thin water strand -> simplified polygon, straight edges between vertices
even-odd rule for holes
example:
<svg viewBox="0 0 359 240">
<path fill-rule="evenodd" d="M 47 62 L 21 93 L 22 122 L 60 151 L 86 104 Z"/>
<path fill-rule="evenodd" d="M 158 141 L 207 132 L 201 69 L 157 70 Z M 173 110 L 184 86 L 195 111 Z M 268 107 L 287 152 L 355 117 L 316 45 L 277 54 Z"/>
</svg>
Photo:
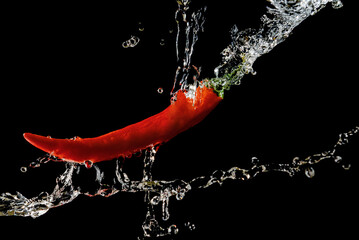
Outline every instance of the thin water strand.
<svg viewBox="0 0 359 240">
<path fill-rule="evenodd" d="M 196 11 L 191 14 L 189 14 L 189 1 L 178 1 L 178 8 L 175 14 L 175 17 L 177 25 L 176 46 L 177 64 L 178 62 L 173 88 L 171 92 L 172 96 L 176 91 L 179 84 L 180 89 L 187 90 L 192 83 L 193 82 L 189 82 L 189 76 L 191 76 L 191 70 L 197 71 L 198 69 L 192 66 L 192 58 L 194 51 L 195 45 L 199 39 L 199 33 L 204 31 L 205 16 L 206 6 Z M 194 85 L 198 84 L 197 83 L 195 78 Z M 181 47 L 183 43 L 185 47 Z M 184 49 L 181 53 L 180 49 Z M 188 19 L 188 13 L 190 16 Z"/>
</svg>

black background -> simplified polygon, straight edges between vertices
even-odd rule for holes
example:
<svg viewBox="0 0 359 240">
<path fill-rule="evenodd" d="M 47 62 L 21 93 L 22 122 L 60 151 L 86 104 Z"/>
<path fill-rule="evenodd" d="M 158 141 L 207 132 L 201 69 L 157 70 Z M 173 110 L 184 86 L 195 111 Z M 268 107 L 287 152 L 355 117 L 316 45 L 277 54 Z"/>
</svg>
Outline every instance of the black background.
<svg viewBox="0 0 359 240">
<path fill-rule="evenodd" d="M 1 70 L 2 138 L 0 174 L 0 192 L 20 192 L 29 198 L 43 191 L 51 191 L 55 184 L 55 178 L 64 170 L 63 163 L 50 163 L 22 174 L 19 169 L 44 154 L 24 141 L 22 134 L 28 132 L 60 138 L 97 136 L 141 120 L 167 108 L 176 68 L 175 39 L 176 28 L 174 14 L 178 4 L 174 1 L 132 1 L 117 3 L 18 3 L 3 5 Z M 294 156 L 304 157 L 330 149 L 337 140 L 339 133 L 347 131 L 358 124 L 357 58 L 356 15 L 353 1 L 343 1 L 344 7 L 338 10 L 327 7 L 301 24 L 285 42 L 277 46 L 273 51 L 257 60 L 253 67 L 258 75 L 245 77 L 241 85 L 226 92 L 224 100 L 203 122 L 160 147 L 153 171 L 154 179 L 180 179 L 189 180 L 196 176 L 205 175 L 217 169 L 228 169 L 233 166 L 249 167 L 251 157 L 255 156 L 266 162 L 290 162 Z M 291 178 L 284 174 L 270 173 L 246 182 L 226 182 L 222 187 L 214 186 L 205 190 L 190 191 L 182 201 L 170 200 L 171 219 L 167 222 L 181 227 L 177 239 L 189 239 L 210 237 L 220 239 L 238 239 L 243 236 L 283 238 L 325 236 L 340 234 L 342 240 L 354 232 L 354 223 L 357 216 L 358 142 L 357 136 L 341 156 L 353 166 L 348 172 L 332 162 L 315 165 L 315 178 L 309 179 L 302 174 Z M 146 211 L 142 194 L 120 193 L 109 198 L 80 196 L 70 204 L 51 210 L 39 218 L 1 217 L 0 232 L 30 237 L 90 237 L 134 239 L 141 234 L 141 227 Z M 207 5 L 205 30 L 196 46 L 192 64 L 202 67 L 202 77 L 213 77 L 213 70 L 220 61 L 220 52 L 229 42 L 229 30 L 235 24 L 241 29 L 258 27 L 260 16 L 265 13 L 266 1 L 239 1 L 235 4 L 227 0 L 218 2 L 194 1 L 191 5 L 192 10 Z M 128 159 L 128 167 L 135 177 L 141 176 L 141 158 Z M 135 48 L 122 49 L 122 42 L 129 39 L 133 34 L 141 39 Z M 190 232 L 182 226 L 187 222 L 195 223 L 196 229 Z M 160 86 L 164 89 L 163 95 L 156 92 Z M 160 46 L 161 38 L 166 43 Z"/>
</svg>

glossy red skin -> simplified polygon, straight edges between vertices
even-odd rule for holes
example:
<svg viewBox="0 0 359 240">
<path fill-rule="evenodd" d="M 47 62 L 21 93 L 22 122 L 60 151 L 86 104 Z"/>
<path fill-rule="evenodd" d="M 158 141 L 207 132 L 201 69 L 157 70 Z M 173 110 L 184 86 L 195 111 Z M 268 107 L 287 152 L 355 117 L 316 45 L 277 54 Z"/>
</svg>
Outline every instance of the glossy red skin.
<svg viewBox="0 0 359 240">
<path fill-rule="evenodd" d="M 195 100 L 186 97 L 183 91 L 178 91 L 177 96 L 177 100 L 161 112 L 139 122 L 120 129 L 97 137 L 91 138 L 59 139 L 42 136 L 30 133 L 24 133 L 24 138 L 34 146 L 62 160 L 67 161 L 82 163 L 89 161 L 94 163 L 129 156 L 139 151 L 168 141 L 178 134 L 188 129 L 203 120 L 217 105 L 222 99 L 211 89 L 204 86 L 197 87 Z"/>
</svg>

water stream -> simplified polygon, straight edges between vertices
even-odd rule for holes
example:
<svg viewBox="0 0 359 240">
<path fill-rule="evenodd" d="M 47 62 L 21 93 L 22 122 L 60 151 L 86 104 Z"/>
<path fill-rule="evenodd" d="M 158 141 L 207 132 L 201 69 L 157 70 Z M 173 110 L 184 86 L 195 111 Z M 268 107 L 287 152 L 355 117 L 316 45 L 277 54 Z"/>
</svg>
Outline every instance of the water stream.
<svg viewBox="0 0 359 240">
<path fill-rule="evenodd" d="M 0 195 L 0 216 L 17 216 L 37 218 L 51 209 L 71 202 L 80 195 L 109 197 L 122 192 L 145 193 L 144 201 L 147 207 L 142 225 L 143 233 L 143 238 L 176 235 L 180 230 L 170 219 L 171 214 L 169 208 L 170 202 L 181 200 L 192 191 L 203 188 L 208 188 L 215 184 L 223 185 L 227 180 L 240 181 L 248 181 L 262 174 L 270 172 L 282 172 L 292 177 L 301 173 L 312 179 L 315 175 L 315 166 L 323 161 L 330 161 L 341 166 L 346 170 L 350 169 L 351 165 L 343 159 L 339 153 L 345 145 L 349 144 L 352 138 L 359 134 L 359 125 L 339 135 L 338 140 L 325 151 L 305 156 L 295 156 L 291 159 L 286 159 L 281 163 L 275 163 L 255 157 L 243 161 L 251 162 L 251 168 L 243 168 L 236 166 L 226 169 L 214 170 L 206 175 L 196 177 L 189 179 L 157 180 L 152 173 L 152 167 L 156 159 L 158 146 L 153 146 L 142 153 L 143 163 L 142 179 L 131 179 L 124 169 L 122 159 L 115 159 L 115 168 L 109 173 L 96 164 L 85 165 L 67 162 L 65 171 L 56 178 L 55 186 L 52 192 L 43 192 L 34 197 L 27 198 L 19 192 L 11 193 L 6 192 Z M 257 58 L 269 52 L 276 46 L 288 38 L 296 26 L 309 17 L 317 13 L 329 3 L 335 8 L 343 7 L 339 0 L 270 0 L 271 6 L 261 18 L 261 23 L 258 29 L 247 29 L 241 31 L 234 25 L 230 33 L 232 41 L 222 52 L 222 61 L 214 70 L 215 77 L 206 79 L 208 85 L 212 86 L 221 97 L 234 85 L 239 85 L 246 74 L 255 74 L 253 65 Z M 192 97 L 198 84 L 201 70 L 191 65 L 191 60 L 200 34 L 204 29 L 206 6 L 196 11 L 191 11 L 189 0 L 177 1 L 178 7 L 175 16 L 177 27 L 176 41 L 177 67 L 172 94 L 179 89 L 187 89 L 187 97 Z M 97 184 L 97 189 L 91 193 L 85 190 L 82 185 L 77 183 L 74 179 L 81 176 L 81 172 L 86 171 L 91 168 L 96 172 L 96 178 L 92 180 Z M 31 167 L 39 167 L 51 160 L 56 161 L 57 159 L 51 156 L 46 156 L 33 162 L 27 167 L 22 167 L 20 171 L 25 172 Z M 140 41 L 139 37 L 133 36 L 122 44 L 125 49 L 135 47 Z M 194 229 L 195 225 L 189 222 L 184 225 L 189 229 Z"/>
</svg>

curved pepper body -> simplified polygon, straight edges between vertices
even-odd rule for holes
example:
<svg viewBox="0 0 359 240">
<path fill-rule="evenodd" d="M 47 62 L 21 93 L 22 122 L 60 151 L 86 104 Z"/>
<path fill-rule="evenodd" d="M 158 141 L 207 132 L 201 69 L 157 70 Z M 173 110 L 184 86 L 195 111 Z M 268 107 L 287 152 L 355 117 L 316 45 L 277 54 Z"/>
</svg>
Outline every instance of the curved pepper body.
<svg viewBox="0 0 359 240">
<path fill-rule="evenodd" d="M 90 138 L 59 139 L 46 137 L 30 133 L 24 133 L 24 138 L 34 146 L 62 160 L 83 163 L 90 161 L 94 163 L 109 160 L 120 157 L 125 157 L 144 149 L 166 142 L 178 134 L 188 129 L 203 120 L 217 105 L 222 99 L 215 94 L 212 89 L 202 86 L 197 88 L 194 100 L 186 97 L 184 92 L 180 90 L 177 94 L 177 100 L 173 102 L 163 111 L 139 122 L 109 133 L 96 137 Z"/>
</svg>

